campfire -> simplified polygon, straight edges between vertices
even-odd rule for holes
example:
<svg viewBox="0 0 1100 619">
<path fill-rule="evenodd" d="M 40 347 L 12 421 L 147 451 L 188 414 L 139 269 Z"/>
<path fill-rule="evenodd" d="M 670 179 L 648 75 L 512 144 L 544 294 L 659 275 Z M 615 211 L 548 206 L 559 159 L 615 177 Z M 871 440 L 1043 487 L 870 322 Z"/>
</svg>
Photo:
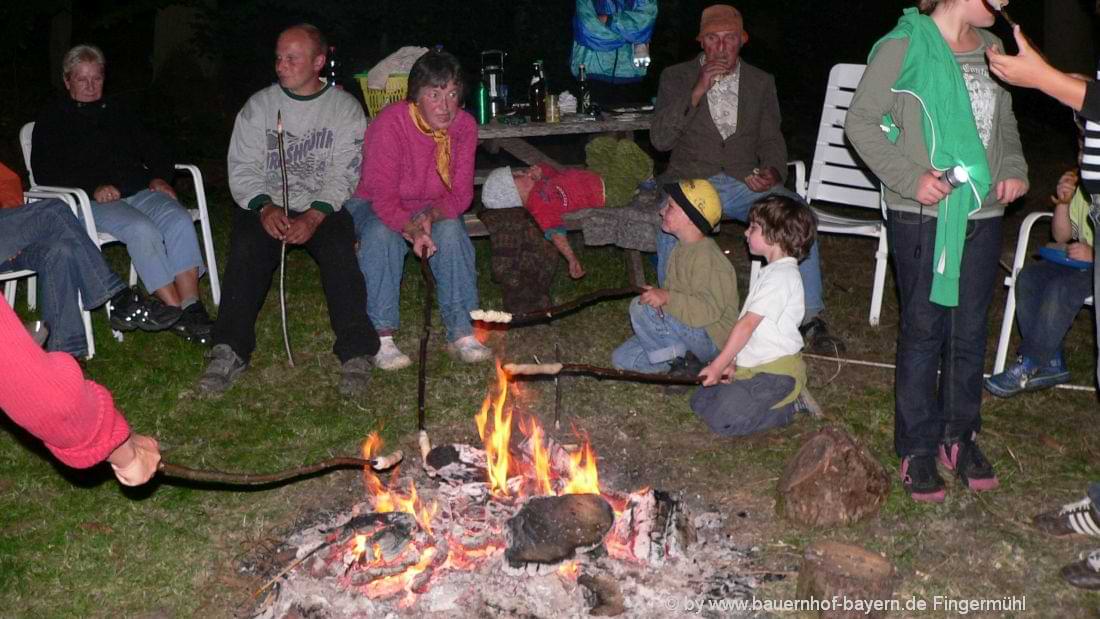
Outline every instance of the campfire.
<svg viewBox="0 0 1100 619">
<path fill-rule="evenodd" d="M 482 445 L 451 444 L 436 446 L 425 455 L 419 483 L 398 468 L 383 477 L 371 469 L 364 470 L 363 481 L 368 498 L 347 512 L 299 533 L 290 543 L 297 558 L 284 583 L 277 583 L 266 616 L 279 617 L 304 610 L 289 592 L 331 605 L 341 598 L 344 611 L 320 612 L 319 616 L 389 611 L 419 612 L 446 607 L 487 577 L 517 581 L 551 578 L 563 592 L 576 592 L 579 583 L 590 606 L 606 605 L 622 594 L 607 591 L 618 586 L 599 574 L 596 564 L 616 564 L 614 570 L 651 570 L 686 557 L 686 549 L 695 539 L 695 528 L 689 525 L 680 503 L 664 493 L 645 488 L 626 493 L 601 486 L 596 452 L 586 434 L 575 431 L 576 444 L 561 444 L 548 436 L 535 417 L 522 414 L 509 399 L 509 381 L 498 366 L 498 379 L 474 418 Z M 383 444 L 375 432 L 361 446 L 364 460 L 379 457 Z M 720 518 L 712 513 L 704 527 L 714 528 Z"/>
</svg>

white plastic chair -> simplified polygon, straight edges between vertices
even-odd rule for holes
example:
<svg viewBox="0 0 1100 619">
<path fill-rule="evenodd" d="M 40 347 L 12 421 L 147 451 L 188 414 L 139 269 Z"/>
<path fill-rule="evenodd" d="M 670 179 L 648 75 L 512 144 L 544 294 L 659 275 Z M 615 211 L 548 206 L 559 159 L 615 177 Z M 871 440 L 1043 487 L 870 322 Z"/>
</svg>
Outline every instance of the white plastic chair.
<svg viewBox="0 0 1100 619">
<path fill-rule="evenodd" d="M 878 180 L 858 158 L 843 133 L 846 115 L 854 93 L 864 72 L 865 64 L 837 64 L 830 71 L 808 185 L 797 189 L 811 206 L 818 218 L 818 228 L 820 232 L 878 238 L 876 253 L 872 295 L 869 313 L 869 324 L 875 327 L 879 324 L 888 258 L 887 232 L 884 219 L 885 209 Z M 840 216 L 829 212 L 822 202 L 876 210 L 876 219 L 861 219 Z"/>
<path fill-rule="evenodd" d="M 196 194 L 197 208 L 189 209 L 192 220 L 199 223 L 214 306 L 220 306 L 221 290 L 203 179 L 201 172 L 196 165 L 185 164 L 175 164 L 175 169 L 190 173 Z M 32 137 L 34 122 L 24 124 L 20 132 L 20 141 L 32 191 L 50 192 L 56 196 L 70 195 L 75 199 L 93 241 L 100 247 L 105 244 L 119 241 L 108 233 L 96 231 L 90 200 L 86 192 L 80 188 L 36 185 L 31 164 Z M 130 286 L 136 285 L 138 277 L 135 269 L 131 263 L 130 278 Z M 121 334 L 116 333 L 116 337 L 121 340 Z"/>
<path fill-rule="evenodd" d="M 32 310 L 36 308 L 37 294 L 37 277 L 35 271 L 26 269 L 16 271 L 0 272 L 0 282 L 4 282 L 4 296 L 10 306 L 14 308 L 17 298 L 17 286 L 20 279 L 27 279 L 28 294 L 28 308 Z M 84 307 L 78 290 L 76 300 L 80 308 L 87 345 L 87 359 L 93 358 L 95 354 L 95 345 L 90 312 Z M 51 192 L 29 191 L 24 193 L 24 198 L 29 201 L 59 197 Z M 62 196 L 61 199 L 65 201 L 76 216 L 77 210 L 75 199 L 69 196 Z"/>
<path fill-rule="evenodd" d="M 1004 371 L 1006 363 L 1015 317 L 1016 302 L 1015 295 L 1015 287 L 1019 274 L 1022 270 L 1028 254 L 1028 246 L 1032 229 L 1039 220 L 1052 217 L 1052 212 L 1035 212 L 1026 216 L 1021 225 L 1011 270 L 1003 282 L 1008 289 L 1004 312 L 992 374 L 998 374 Z M 1091 295 L 1084 303 L 1090 306 L 1095 305 Z"/>
</svg>

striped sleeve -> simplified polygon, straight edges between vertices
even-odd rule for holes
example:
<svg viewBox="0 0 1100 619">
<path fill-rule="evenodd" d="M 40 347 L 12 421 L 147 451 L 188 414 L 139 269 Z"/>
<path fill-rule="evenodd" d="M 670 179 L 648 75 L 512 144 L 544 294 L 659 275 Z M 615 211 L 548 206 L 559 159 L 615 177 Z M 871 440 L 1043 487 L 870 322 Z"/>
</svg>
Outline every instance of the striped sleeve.
<svg viewBox="0 0 1100 619">
<path fill-rule="evenodd" d="M 1082 116 L 1086 118 L 1083 150 L 1081 168 L 1081 182 L 1086 191 L 1094 196 L 1100 196 L 1100 114 L 1092 113 L 1099 111 L 1094 109 L 1100 106 L 1100 86 L 1096 80 L 1088 85 L 1086 92 L 1085 104 L 1082 110 Z M 1100 69 L 1096 75 L 1100 80 Z"/>
</svg>

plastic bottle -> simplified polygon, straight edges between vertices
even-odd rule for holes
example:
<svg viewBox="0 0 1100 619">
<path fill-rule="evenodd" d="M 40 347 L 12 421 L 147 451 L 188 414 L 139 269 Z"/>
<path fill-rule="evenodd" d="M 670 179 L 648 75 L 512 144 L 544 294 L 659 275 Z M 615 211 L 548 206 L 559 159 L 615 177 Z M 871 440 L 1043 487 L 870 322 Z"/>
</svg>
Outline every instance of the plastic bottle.
<svg viewBox="0 0 1100 619">
<path fill-rule="evenodd" d="M 476 119 L 479 125 L 485 125 L 490 121 L 492 116 L 488 88 L 484 80 L 479 80 L 476 95 Z"/>
</svg>

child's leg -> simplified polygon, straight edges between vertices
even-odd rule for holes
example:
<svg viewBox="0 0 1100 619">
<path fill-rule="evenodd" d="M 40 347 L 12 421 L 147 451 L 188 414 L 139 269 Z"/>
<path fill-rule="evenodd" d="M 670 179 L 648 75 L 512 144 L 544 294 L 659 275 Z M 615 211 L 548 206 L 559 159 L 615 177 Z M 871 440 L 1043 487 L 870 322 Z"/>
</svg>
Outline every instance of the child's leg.
<svg viewBox="0 0 1100 619">
<path fill-rule="evenodd" d="M 771 374 L 759 374 L 747 380 L 735 380 L 731 383 L 701 388 L 691 397 L 691 409 L 716 433 L 723 436 L 744 436 L 789 424 L 794 419 L 794 403 L 775 409 L 771 408 L 789 395 L 795 384 L 793 377 Z"/>
<path fill-rule="evenodd" d="M 719 352 L 707 335 L 705 329 L 688 327 L 678 320 L 662 311 L 643 304 L 636 297 L 630 305 L 630 316 L 636 339 L 647 355 L 649 370 L 639 370 L 653 373 L 667 372 L 676 358 L 685 356 L 689 350 L 695 353 L 701 360 L 712 359 Z"/>
<path fill-rule="evenodd" d="M 1060 356 L 1062 341 L 1087 297 L 1092 294 L 1092 272 L 1043 261 L 1038 261 L 1027 266 L 1021 273 L 1017 282 L 1016 291 L 1018 317 L 1022 339 L 1019 350 L 1020 355 L 1030 358 L 1037 366 L 1042 366 Z"/>
<path fill-rule="evenodd" d="M 633 336 L 613 351 L 612 356 L 612 366 L 618 369 L 647 373 L 658 374 L 668 370 L 668 363 L 658 364 L 651 363 L 646 352 L 637 336 Z"/>
</svg>

